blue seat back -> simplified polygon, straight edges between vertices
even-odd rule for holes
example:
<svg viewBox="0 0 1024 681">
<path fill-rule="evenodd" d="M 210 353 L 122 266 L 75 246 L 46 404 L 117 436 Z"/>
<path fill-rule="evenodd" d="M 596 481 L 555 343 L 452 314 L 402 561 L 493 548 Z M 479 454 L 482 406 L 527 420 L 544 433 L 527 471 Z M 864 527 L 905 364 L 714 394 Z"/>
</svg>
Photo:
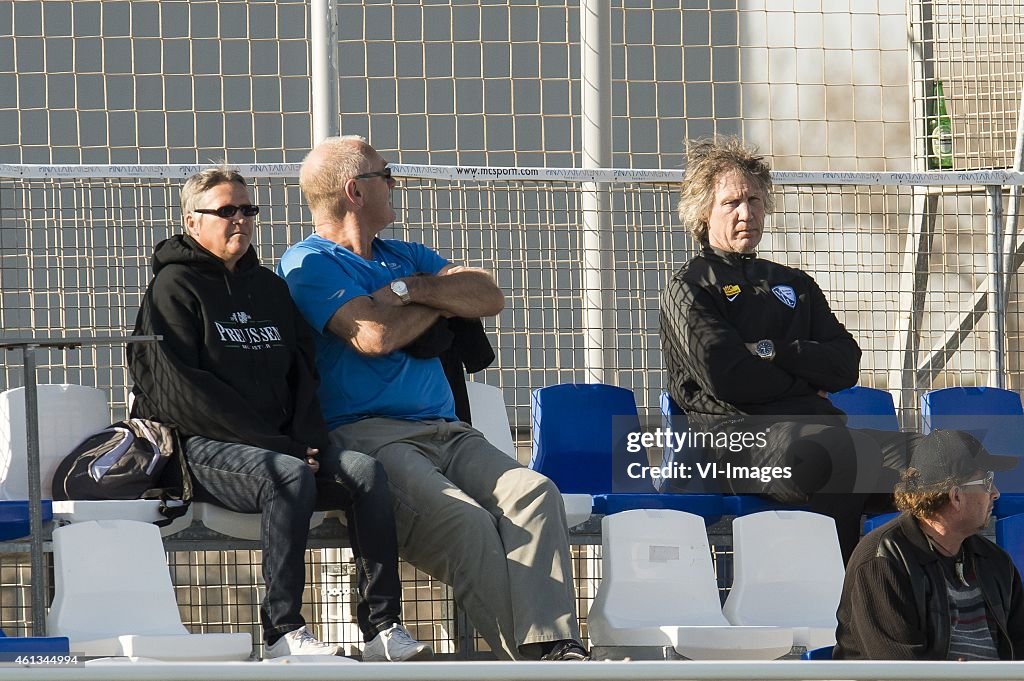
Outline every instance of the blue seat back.
<svg viewBox="0 0 1024 681">
<path fill-rule="evenodd" d="M 627 462 L 634 461 L 646 466 L 648 462 L 646 448 L 631 453 L 627 449 L 626 433 L 641 431 L 635 398 L 631 390 L 604 384 L 561 384 L 535 389 L 532 395 L 533 449 L 530 468 L 548 476 L 563 493 L 601 494 L 615 492 L 654 493 L 650 478 L 630 479 L 627 475 Z"/>
<path fill-rule="evenodd" d="M 997 519 L 995 530 L 997 544 L 1005 550 L 1011 556 L 1018 571 L 1024 573 L 1024 513 Z"/>
<path fill-rule="evenodd" d="M 921 398 L 922 432 L 926 434 L 937 429 L 961 430 L 974 436 L 993 454 L 1024 456 L 1024 411 L 1020 397 L 1016 392 L 992 387 L 953 387 L 926 392 Z M 997 473 L 996 484 L 1002 494 L 1024 494 L 1024 466 L 1019 465 L 1013 470 Z"/>
<path fill-rule="evenodd" d="M 830 394 L 829 398 L 832 403 L 847 414 L 848 420 L 847 425 L 851 428 L 861 428 L 891 431 L 899 431 L 899 423 L 892 396 L 888 391 L 862 386 L 854 386 L 845 390 Z"/>
<path fill-rule="evenodd" d="M 662 391 L 660 398 L 660 408 L 662 414 L 666 421 L 670 417 L 681 416 L 685 416 L 685 412 L 676 402 L 667 391 Z"/>
<path fill-rule="evenodd" d="M 701 492 L 719 493 L 719 486 L 712 480 L 705 480 L 697 474 L 687 479 L 671 478 L 660 478 L 654 481 L 655 488 L 664 493 Z M 714 459 L 703 447 L 685 446 L 677 451 L 671 442 L 666 441 L 662 454 L 662 467 L 668 467 L 679 462 L 693 467 L 697 463 Z M 689 431 L 689 423 L 687 415 L 667 391 L 662 391 L 660 398 L 660 409 L 662 417 L 662 428 L 678 433 Z"/>
<path fill-rule="evenodd" d="M 899 516 L 899 512 L 891 512 L 874 515 L 871 515 L 865 518 L 863 525 L 863 534 L 867 534 Z"/>
</svg>

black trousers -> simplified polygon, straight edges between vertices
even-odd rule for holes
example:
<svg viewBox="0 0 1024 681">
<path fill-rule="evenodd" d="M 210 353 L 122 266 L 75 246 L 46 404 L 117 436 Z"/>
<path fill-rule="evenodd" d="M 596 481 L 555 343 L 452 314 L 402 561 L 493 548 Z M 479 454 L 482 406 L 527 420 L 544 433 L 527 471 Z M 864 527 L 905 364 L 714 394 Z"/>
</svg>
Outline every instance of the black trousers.
<svg viewBox="0 0 1024 681">
<path fill-rule="evenodd" d="M 765 445 L 736 451 L 717 449 L 715 455 L 719 461 L 738 466 L 788 469 L 789 477 L 754 479 L 730 475 L 718 479 L 724 491 L 735 494 L 760 494 L 786 504 L 806 505 L 810 511 L 831 517 L 835 520 L 844 561 L 848 560 L 860 538 L 862 514 L 893 511 L 892 491 L 909 461 L 910 453 L 920 434 L 847 428 L 840 419 L 824 417 L 772 422 L 760 417 L 742 422 L 743 432 L 763 432 Z M 723 426 L 728 430 L 735 430 L 738 424 Z"/>
</svg>

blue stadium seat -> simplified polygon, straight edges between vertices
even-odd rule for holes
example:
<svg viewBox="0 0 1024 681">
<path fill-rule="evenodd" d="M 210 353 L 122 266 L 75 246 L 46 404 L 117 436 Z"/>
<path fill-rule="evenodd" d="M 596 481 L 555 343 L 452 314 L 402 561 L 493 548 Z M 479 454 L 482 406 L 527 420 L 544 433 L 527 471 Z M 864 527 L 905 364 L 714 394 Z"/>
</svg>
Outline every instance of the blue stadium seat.
<svg viewBox="0 0 1024 681">
<path fill-rule="evenodd" d="M 723 495 L 724 513 L 728 515 L 741 516 L 769 510 L 785 510 L 793 507 L 756 495 Z M 660 401 L 663 425 L 670 425 L 675 430 L 681 430 L 688 427 L 686 413 L 675 401 L 668 392 L 663 392 Z M 683 487 L 666 485 L 660 488 L 664 491 L 670 490 L 683 492 L 694 491 L 709 493 L 718 493 L 718 489 L 710 489 L 714 484 L 696 477 Z M 673 451 L 666 447 L 663 458 L 663 466 L 680 459 Z M 684 454 L 684 458 L 696 459 L 703 456 L 703 452 L 688 451 Z"/>
<path fill-rule="evenodd" d="M 790 510 L 804 508 L 785 504 L 768 498 L 756 495 L 744 494 L 740 495 L 730 495 L 723 498 L 727 515 L 742 516 L 772 510 Z"/>
<path fill-rule="evenodd" d="M 899 512 L 891 512 L 867 517 L 864 522 L 863 528 L 863 532 L 865 535 L 883 525 L 899 515 Z"/>
<path fill-rule="evenodd" d="M 936 429 L 962 430 L 974 436 L 993 454 L 1024 456 L 1024 411 L 1020 397 L 1016 392 L 992 387 L 954 387 L 930 391 L 921 396 L 921 409 L 924 435 Z M 1013 470 L 997 473 L 996 485 L 1002 495 L 995 505 L 994 513 L 998 518 L 1024 513 L 1024 466 L 1018 466 Z"/>
<path fill-rule="evenodd" d="M 622 388 L 604 384 L 560 384 L 534 389 L 532 397 L 533 438 L 534 451 L 529 467 L 551 478 L 562 493 L 585 493 L 594 496 L 594 514 L 606 514 L 641 508 L 679 510 L 702 516 L 708 522 L 716 522 L 723 515 L 722 498 L 717 495 L 691 494 L 657 494 L 649 477 L 635 479 L 628 476 L 628 465 L 632 463 L 648 466 L 647 449 L 636 445 L 628 447 L 627 434 L 642 432 L 633 392 Z"/>
<path fill-rule="evenodd" d="M 847 414 L 847 427 L 879 430 L 896 432 L 900 430 L 899 422 L 892 396 L 888 391 L 862 386 L 855 386 L 838 392 L 829 394 L 829 398 L 832 403 Z M 896 516 L 895 512 L 866 517 L 863 533 L 866 534 Z"/>
<path fill-rule="evenodd" d="M 0 662 L 12 662 L 14 656 L 21 655 L 68 655 L 70 651 L 69 639 L 65 637 L 9 637 L 4 631 L 0 629 Z"/>
<path fill-rule="evenodd" d="M 813 661 L 827 660 L 831 660 L 833 659 L 832 655 L 834 646 L 824 646 L 818 648 L 807 650 L 801 655 L 801 659 Z"/>
<path fill-rule="evenodd" d="M 29 500 L 6 500 L 0 502 L 0 541 L 10 540 L 28 536 L 30 532 Z M 48 522 L 52 520 L 52 501 L 45 498 L 42 502 L 42 522 Z"/>
<path fill-rule="evenodd" d="M 1024 514 L 1017 514 L 997 519 L 995 529 L 996 543 L 1010 554 L 1019 572 L 1024 573 Z"/>
<path fill-rule="evenodd" d="M 848 417 L 847 425 L 851 428 L 859 428 L 892 431 L 899 431 L 899 423 L 892 396 L 888 391 L 862 386 L 854 386 L 845 390 L 829 394 L 829 400 L 838 408 L 845 412 Z"/>
<path fill-rule="evenodd" d="M 694 476 L 687 479 L 671 478 L 660 478 L 653 483 L 660 493 L 720 493 L 718 486 L 713 480 L 705 480 L 699 476 Z M 677 404 L 668 392 L 662 391 L 660 398 L 660 409 L 662 417 L 662 428 L 678 433 L 683 433 L 689 430 L 688 416 Z M 663 452 L 662 466 L 666 467 L 681 463 L 692 465 L 709 459 L 707 450 L 697 447 L 685 447 L 677 453 L 671 443 L 666 442 Z"/>
</svg>

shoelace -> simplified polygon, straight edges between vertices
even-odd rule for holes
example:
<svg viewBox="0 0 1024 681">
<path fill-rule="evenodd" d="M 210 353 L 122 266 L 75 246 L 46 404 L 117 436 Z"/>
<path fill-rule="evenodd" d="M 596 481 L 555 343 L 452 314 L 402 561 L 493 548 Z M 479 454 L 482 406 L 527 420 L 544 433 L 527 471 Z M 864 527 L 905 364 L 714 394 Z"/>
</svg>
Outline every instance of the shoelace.
<svg viewBox="0 0 1024 681">
<path fill-rule="evenodd" d="M 388 638 L 402 644 L 415 645 L 416 643 L 405 629 L 396 625 L 389 630 L 388 634 Z"/>
<path fill-rule="evenodd" d="M 315 645 L 321 643 L 306 629 L 303 627 L 295 637 L 295 642 L 301 647 L 307 644 Z"/>
</svg>

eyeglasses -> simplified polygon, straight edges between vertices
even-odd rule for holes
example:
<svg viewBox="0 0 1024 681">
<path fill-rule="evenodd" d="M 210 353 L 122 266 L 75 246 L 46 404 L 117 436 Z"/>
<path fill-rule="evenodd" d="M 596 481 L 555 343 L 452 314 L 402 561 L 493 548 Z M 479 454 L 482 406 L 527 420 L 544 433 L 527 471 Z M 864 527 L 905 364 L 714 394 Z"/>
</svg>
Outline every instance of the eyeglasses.
<svg viewBox="0 0 1024 681">
<path fill-rule="evenodd" d="M 388 181 L 392 180 L 392 171 L 389 166 L 385 166 L 382 170 L 360 174 L 353 177 L 354 180 L 375 178 L 376 177 L 381 177 Z"/>
<path fill-rule="evenodd" d="M 194 209 L 194 212 L 215 215 L 223 219 L 232 219 L 240 210 L 244 217 L 253 217 L 259 213 L 260 207 L 257 205 L 248 204 L 237 206 L 228 204 L 214 209 Z"/>
<path fill-rule="evenodd" d="M 965 482 L 960 484 L 959 487 L 963 487 L 975 485 L 979 485 L 984 486 L 986 493 L 991 493 L 994 483 L 994 471 L 988 471 L 983 479 L 976 480 Z"/>
</svg>

